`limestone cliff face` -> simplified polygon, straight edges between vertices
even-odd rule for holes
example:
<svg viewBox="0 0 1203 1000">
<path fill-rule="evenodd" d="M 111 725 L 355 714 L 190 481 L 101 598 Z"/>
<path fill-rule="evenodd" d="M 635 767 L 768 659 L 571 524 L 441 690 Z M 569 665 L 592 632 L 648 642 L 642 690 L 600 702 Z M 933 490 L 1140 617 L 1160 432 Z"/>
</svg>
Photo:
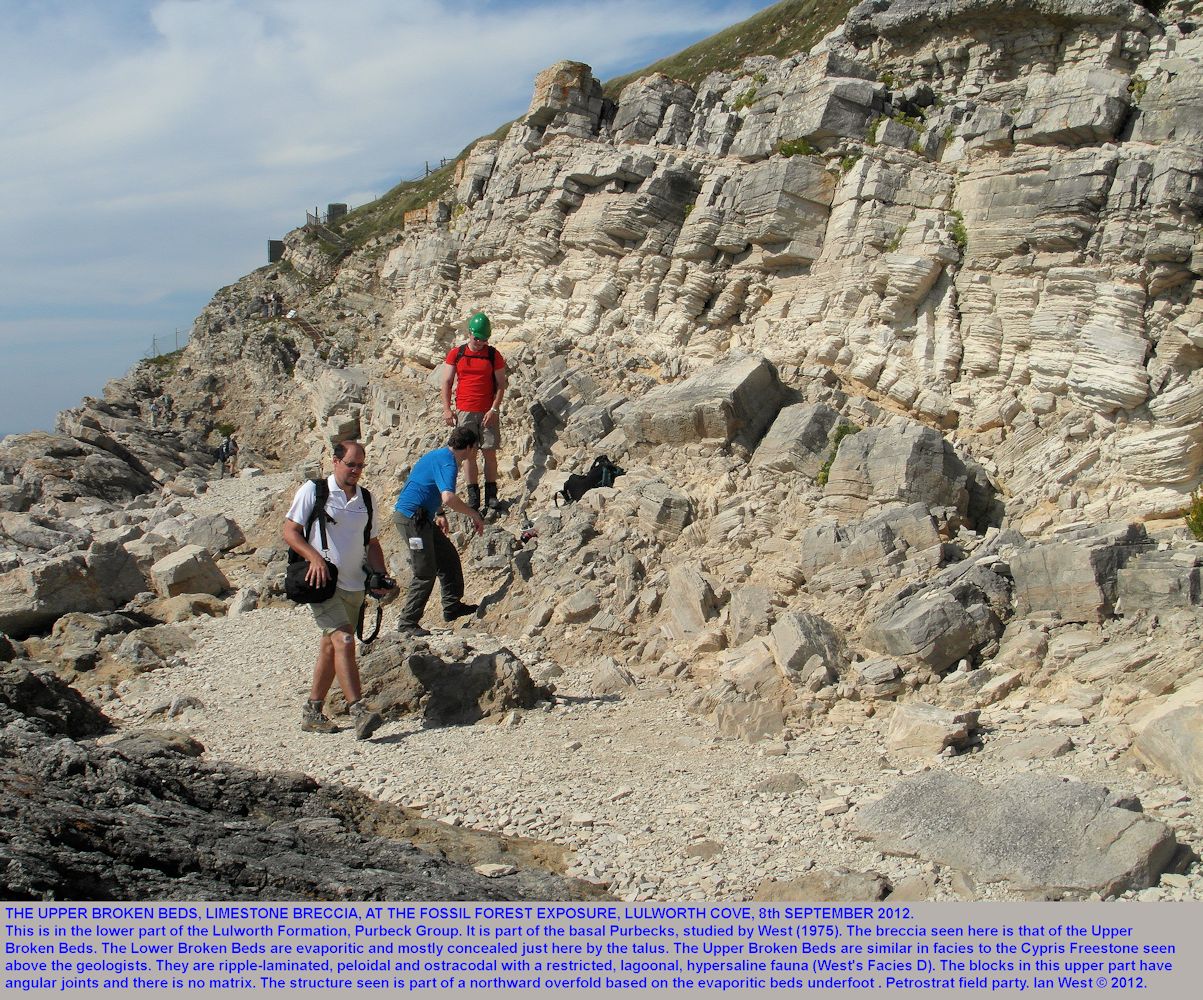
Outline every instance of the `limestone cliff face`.
<svg viewBox="0 0 1203 1000">
<path fill-rule="evenodd" d="M 297 233 L 289 241 L 288 261 L 324 285 L 310 309 L 346 364 L 363 366 L 372 376 L 357 400 L 331 403 L 329 387 L 314 390 L 312 424 L 320 432 L 359 425 L 365 435 L 409 424 L 408 384 L 436 366 L 471 312 L 483 308 L 493 318 L 497 345 L 521 363 L 514 398 L 530 403 L 552 357 L 629 397 L 743 351 L 764 355 L 792 388 L 832 372 L 843 390 L 941 429 L 966 453 L 977 456 L 1011 498 L 1013 522 L 1039 531 L 1067 507 L 1093 519 L 1175 513 L 1203 467 L 1203 309 L 1198 280 L 1203 271 L 1203 161 L 1200 152 L 1203 33 L 1194 32 L 1189 4 L 1168 5 L 1160 20 L 1130 2 L 951 0 L 861 4 L 843 27 L 806 55 L 748 60 L 740 76 L 711 75 L 697 90 L 659 75 L 635 81 L 610 103 L 586 66 L 563 62 L 539 75 L 530 108 L 502 141 L 480 141 L 461 167 L 452 197 L 412 215 L 403 231 L 337 264 Z M 294 328 L 299 375 L 316 385 L 322 361 Z"/>
</svg>

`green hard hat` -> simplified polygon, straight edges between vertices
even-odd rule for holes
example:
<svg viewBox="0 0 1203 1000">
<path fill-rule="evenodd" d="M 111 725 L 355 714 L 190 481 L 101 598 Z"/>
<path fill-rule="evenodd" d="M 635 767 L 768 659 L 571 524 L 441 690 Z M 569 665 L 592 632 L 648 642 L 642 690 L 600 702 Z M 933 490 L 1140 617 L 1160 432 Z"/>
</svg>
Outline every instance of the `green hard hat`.
<svg viewBox="0 0 1203 1000">
<path fill-rule="evenodd" d="M 468 329 L 473 338 L 480 339 L 488 339 L 491 334 L 491 324 L 487 316 L 482 312 L 477 312 L 468 320 Z"/>
</svg>

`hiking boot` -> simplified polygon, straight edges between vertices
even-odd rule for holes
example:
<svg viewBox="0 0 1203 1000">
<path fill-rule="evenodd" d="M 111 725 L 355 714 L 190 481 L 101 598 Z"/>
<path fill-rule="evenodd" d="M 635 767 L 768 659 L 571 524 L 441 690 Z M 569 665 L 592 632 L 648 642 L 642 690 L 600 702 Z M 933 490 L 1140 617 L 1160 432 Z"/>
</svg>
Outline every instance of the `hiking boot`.
<svg viewBox="0 0 1203 1000">
<path fill-rule="evenodd" d="M 484 502 L 486 509 L 497 511 L 501 509 L 501 503 L 498 498 L 497 493 L 497 482 L 485 482 Z"/>
<path fill-rule="evenodd" d="M 361 699 L 350 706 L 349 713 L 354 723 L 356 740 L 368 740 L 383 724 L 383 718 Z"/>
<path fill-rule="evenodd" d="M 473 614 L 478 610 L 479 604 L 469 604 L 462 601 L 457 601 L 452 605 L 443 611 L 443 617 L 445 622 L 450 622 L 462 617 Z"/>
<path fill-rule="evenodd" d="M 402 622 L 398 622 L 396 631 L 403 636 L 414 637 L 422 637 L 430 635 L 430 632 L 419 625 Z"/>
<path fill-rule="evenodd" d="M 481 498 L 480 489 L 478 484 L 466 484 L 467 504 L 475 510 L 479 511 L 481 506 Z"/>
<path fill-rule="evenodd" d="M 323 703 L 319 701 L 307 700 L 302 713 L 302 730 L 306 732 L 325 733 L 333 733 L 338 731 L 338 726 L 323 713 Z"/>
</svg>

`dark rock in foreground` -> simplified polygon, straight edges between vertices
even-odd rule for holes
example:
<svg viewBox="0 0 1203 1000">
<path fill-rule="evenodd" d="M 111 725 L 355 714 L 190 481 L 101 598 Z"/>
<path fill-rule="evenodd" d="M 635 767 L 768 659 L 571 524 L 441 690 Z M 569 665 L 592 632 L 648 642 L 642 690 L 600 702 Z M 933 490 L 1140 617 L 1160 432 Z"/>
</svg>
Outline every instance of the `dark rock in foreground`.
<svg viewBox="0 0 1203 1000">
<path fill-rule="evenodd" d="M 14 664 L 4 664 L 0 685 L 5 725 L 0 731 L 0 812 L 6 819 L 0 835 L 0 890 L 7 899 L 549 899 L 586 898 L 596 894 L 594 887 L 548 873 L 559 848 L 444 827 L 338 786 L 322 786 L 303 773 L 270 774 L 198 760 L 203 748 L 193 740 L 172 732 L 142 732 L 105 743 L 62 738 L 72 733 L 94 732 L 105 725 L 104 717 L 63 684 Z M 503 880 L 484 878 L 467 865 L 503 861 L 520 869 Z"/>
</svg>

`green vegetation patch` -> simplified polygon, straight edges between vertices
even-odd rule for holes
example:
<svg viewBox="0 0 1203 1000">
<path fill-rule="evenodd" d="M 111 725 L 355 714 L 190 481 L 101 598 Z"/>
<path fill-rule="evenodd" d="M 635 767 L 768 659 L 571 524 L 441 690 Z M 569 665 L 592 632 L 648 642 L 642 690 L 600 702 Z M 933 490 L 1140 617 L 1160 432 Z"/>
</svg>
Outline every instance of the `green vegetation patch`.
<svg viewBox="0 0 1203 1000">
<path fill-rule="evenodd" d="M 182 356 L 184 347 L 177 350 L 145 359 L 144 363 L 161 374 L 167 374 L 173 372 L 176 368 Z"/>
<path fill-rule="evenodd" d="M 1184 518 L 1187 527 L 1196 540 L 1203 541 L 1203 487 L 1198 487 L 1191 493 L 1191 500 Z"/>
<path fill-rule="evenodd" d="M 788 158 L 797 155 L 809 156 L 818 154 L 818 150 L 805 138 L 799 138 L 792 140 L 782 140 L 777 145 L 776 151 L 781 155 Z"/>
<path fill-rule="evenodd" d="M 783 0 L 748 19 L 644 69 L 612 79 L 605 84 L 605 94 L 614 99 L 627 84 L 638 78 L 658 72 L 696 87 L 710 72 L 736 72 L 748 56 L 764 55 L 782 58 L 806 51 L 843 20 L 854 5 L 853 0 Z"/>
<path fill-rule="evenodd" d="M 845 437 L 859 432 L 862 428 L 852 422 L 839 424 L 835 430 L 832 439 L 832 445 L 828 457 L 816 477 L 817 484 L 824 487 L 829 479 L 830 470 L 838 452 L 840 444 Z"/>
<path fill-rule="evenodd" d="M 954 210 L 950 212 L 952 219 L 950 229 L 950 234 L 954 242 L 963 255 L 967 248 L 968 242 L 968 236 L 964 221 L 963 215 L 959 210 Z"/>
</svg>

